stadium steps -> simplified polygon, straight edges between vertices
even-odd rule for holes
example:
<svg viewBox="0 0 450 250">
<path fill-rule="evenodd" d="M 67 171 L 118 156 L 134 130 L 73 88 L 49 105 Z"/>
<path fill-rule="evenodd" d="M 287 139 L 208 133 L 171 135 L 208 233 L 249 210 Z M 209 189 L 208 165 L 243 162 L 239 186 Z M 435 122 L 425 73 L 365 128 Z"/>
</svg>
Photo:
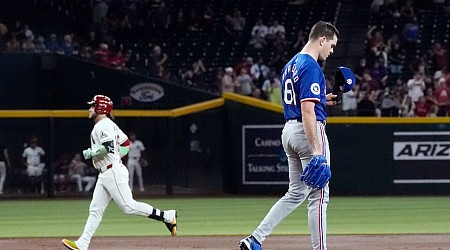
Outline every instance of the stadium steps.
<svg viewBox="0 0 450 250">
<path fill-rule="evenodd" d="M 334 70 L 339 66 L 346 66 L 353 69 L 357 64 L 359 60 L 364 54 L 364 47 L 367 29 L 369 21 L 370 13 L 369 3 L 364 1 L 343 1 L 336 15 L 336 25 L 340 32 L 340 38 L 334 55 L 327 59 L 325 67 L 325 74 L 334 74 Z"/>
</svg>

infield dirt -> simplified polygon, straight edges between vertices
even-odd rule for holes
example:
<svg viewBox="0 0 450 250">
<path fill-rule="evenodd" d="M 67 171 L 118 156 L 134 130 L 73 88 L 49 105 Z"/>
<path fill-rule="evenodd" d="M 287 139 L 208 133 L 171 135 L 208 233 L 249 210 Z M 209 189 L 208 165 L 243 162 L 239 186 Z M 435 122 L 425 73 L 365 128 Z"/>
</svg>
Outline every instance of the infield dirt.
<svg viewBox="0 0 450 250">
<path fill-rule="evenodd" d="M 135 250 L 140 249 L 163 250 L 195 249 L 222 250 L 238 249 L 238 242 L 244 236 L 216 236 L 194 237 L 181 236 L 177 237 L 93 237 L 90 247 L 91 250 Z M 450 235 L 338 235 L 328 235 L 328 249 L 333 250 L 438 250 L 443 250 L 450 249 Z M 0 249 L 7 250 L 42 249 L 48 250 L 67 249 L 61 245 L 61 238 L 0 238 Z M 263 246 L 265 250 L 310 250 L 309 236 L 301 235 L 303 236 L 272 236 L 268 237 Z"/>
</svg>

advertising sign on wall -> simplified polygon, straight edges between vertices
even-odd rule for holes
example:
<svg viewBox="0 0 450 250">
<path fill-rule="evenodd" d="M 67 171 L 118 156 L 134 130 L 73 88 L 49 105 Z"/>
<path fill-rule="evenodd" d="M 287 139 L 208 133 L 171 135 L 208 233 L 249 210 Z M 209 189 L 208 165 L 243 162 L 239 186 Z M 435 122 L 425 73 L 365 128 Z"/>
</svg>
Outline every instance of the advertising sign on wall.
<svg viewBox="0 0 450 250">
<path fill-rule="evenodd" d="M 288 176 L 288 168 L 287 159 L 281 141 L 281 132 L 284 125 L 244 125 L 242 129 L 242 183 L 245 185 L 284 185 L 289 183 Z"/>
<path fill-rule="evenodd" d="M 393 157 L 395 166 L 394 181 L 395 184 L 416 184 L 439 183 L 450 183 L 450 132 L 415 131 L 417 132 L 394 132 L 393 153 Z"/>
</svg>

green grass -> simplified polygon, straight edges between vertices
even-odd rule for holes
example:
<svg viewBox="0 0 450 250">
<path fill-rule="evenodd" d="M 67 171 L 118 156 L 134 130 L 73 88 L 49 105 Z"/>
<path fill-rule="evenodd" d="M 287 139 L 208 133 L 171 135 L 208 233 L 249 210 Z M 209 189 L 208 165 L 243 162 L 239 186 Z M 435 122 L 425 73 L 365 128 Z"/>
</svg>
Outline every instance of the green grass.
<svg viewBox="0 0 450 250">
<path fill-rule="evenodd" d="M 332 197 L 328 209 L 328 234 L 450 234 L 450 198 L 444 197 Z M 142 200 L 162 209 L 176 208 L 178 212 L 179 236 L 216 235 L 245 235 L 251 233 L 263 218 L 272 205 L 280 197 L 266 197 L 262 198 L 248 197 L 222 198 L 173 198 L 169 197 L 165 199 L 150 199 Z M 59 237 L 80 236 L 88 215 L 89 200 L 22 200 L 18 201 L 0 201 L 0 237 Z M 112 201 L 95 236 L 152 236 L 168 235 L 165 226 L 158 222 L 141 217 L 124 215 Z M 306 203 L 302 205 L 290 215 L 275 229 L 274 234 L 308 234 Z"/>
</svg>

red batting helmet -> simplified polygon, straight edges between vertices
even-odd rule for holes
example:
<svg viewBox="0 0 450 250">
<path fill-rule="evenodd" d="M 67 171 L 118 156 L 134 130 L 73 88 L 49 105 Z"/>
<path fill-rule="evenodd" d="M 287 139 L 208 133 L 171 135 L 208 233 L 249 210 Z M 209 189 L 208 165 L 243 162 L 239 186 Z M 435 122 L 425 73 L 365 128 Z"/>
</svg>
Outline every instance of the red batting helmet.
<svg viewBox="0 0 450 250">
<path fill-rule="evenodd" d="M 110 114 L 112 110 L 113 104 L 113 103 L 110 98 L 104 95 L 95 95 L 91 101 L 87 103 L 95 107 L 95 112 L 98 114 Z"/>
</svg>

